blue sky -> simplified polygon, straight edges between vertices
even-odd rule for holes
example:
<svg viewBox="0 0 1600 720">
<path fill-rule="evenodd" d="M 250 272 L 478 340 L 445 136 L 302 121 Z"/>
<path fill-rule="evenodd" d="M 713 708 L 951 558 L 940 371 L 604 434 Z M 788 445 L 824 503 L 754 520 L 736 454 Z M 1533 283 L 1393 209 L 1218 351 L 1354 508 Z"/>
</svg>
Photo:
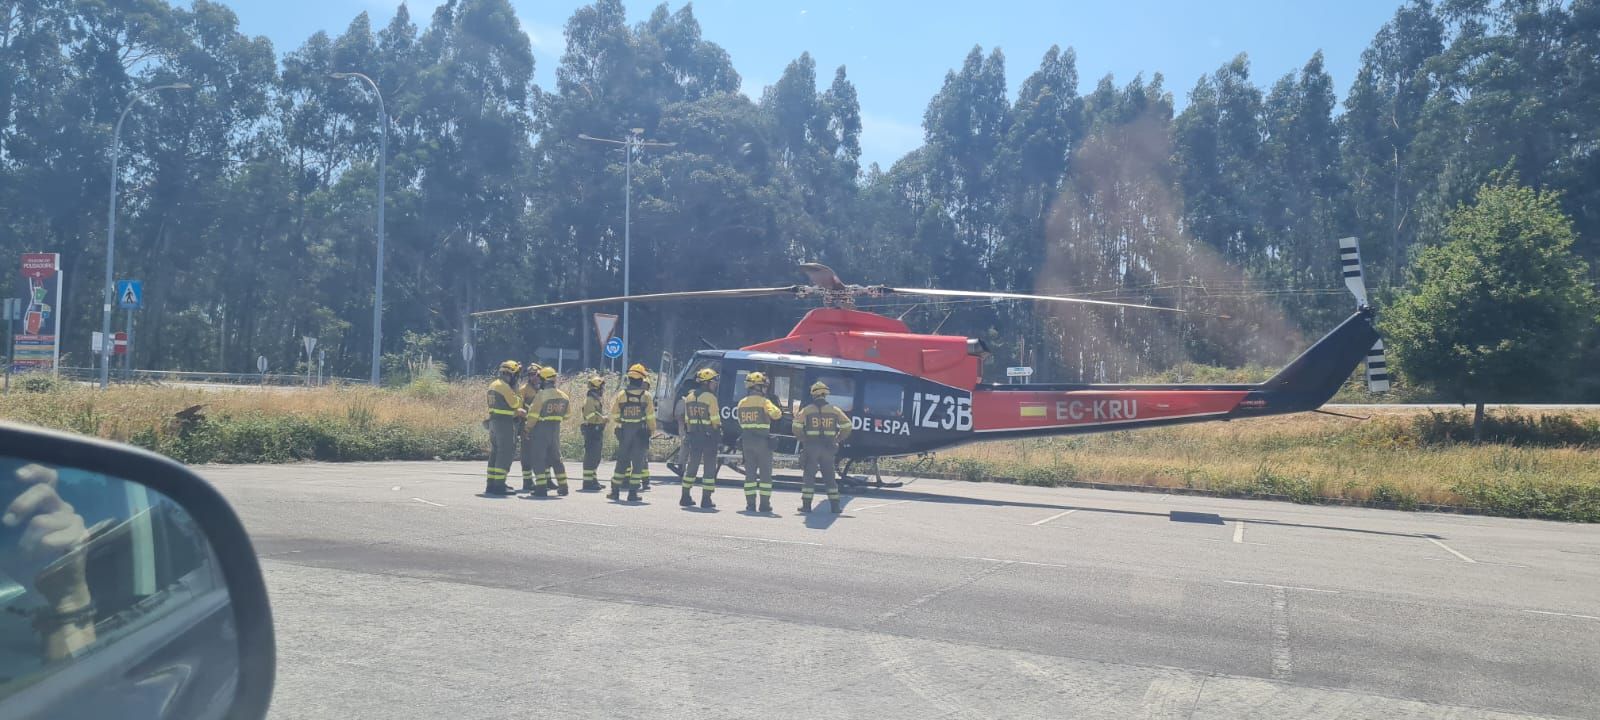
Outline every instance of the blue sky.
<svg viewBox="0 0 1600 720">
<path fill-rule="evenodd" d="M 834 67 L 846 64 L 862 105 L 864 162 L 888 164 L 921 143 L 921 114 L 948 70 L 959 65 L 973 45 L 1003 48 L 1012 94 L 1052 44 L 1076 47 L 1082 90 L 1087 91 L 1107 72 L 1124 82 L 1139 72 L 1162 72 L 1181 106 L 1194 81 L 1243 51 L 1250 55 L 1253 79 L 1263 88 L 1285 73 L 1298 69 L 1317 49 L 1323 50 L 1341 100 L 1355 74 L 1361 53 L 1400 0 L 1349 0 L 1332 3 L 1305 3 L 1292 0 L 996 0 L 958 3 L 935 0 L 700 0 L 693 5 L 706 37 L 727 49 L 743 79 L 745 92 L 755 98 L 804 50 L 818 60 L 820 82 L 830 82 Z M 220 0 L 237 11 L 243 33 L 268 36 L 281 57 L 319 29 L 337 36 L 359 12 L 368 12 L 377 28 L 388 22 L 399 2 L 394 0 Z M 538 83 L 549 88 L 564 45 L 562 27 L 574 8 L 586 3 L 573 0 L 511 0 L 536 53 Z M 439 0 L 413 0 L 408 3 L 414 19 L 423 26 Z M 636 0 L 627 3 L 631 21 L 646 18 L 656 3 Z"/>
</svg>

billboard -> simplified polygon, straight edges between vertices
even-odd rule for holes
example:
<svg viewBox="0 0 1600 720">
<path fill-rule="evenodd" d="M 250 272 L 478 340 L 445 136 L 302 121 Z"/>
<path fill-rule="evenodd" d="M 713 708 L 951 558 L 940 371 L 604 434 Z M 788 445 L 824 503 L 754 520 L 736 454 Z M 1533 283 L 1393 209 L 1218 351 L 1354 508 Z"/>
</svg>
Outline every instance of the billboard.
<svg viewBox="0 0 1600 720">
<path fill-rule="evenodd" d="M 21 332 L 14 337 L 15 349 L 12 365 L 13 371 L 54 369 L 59 361 L 59 341 L 60 319 L 58 308 L 61 294 L 62 276 L 60 269 L 60 255 L 55 253 L 24 253 L 22 257 L 23 300 L 26 304 L 23 312 Z"/>
</svg>

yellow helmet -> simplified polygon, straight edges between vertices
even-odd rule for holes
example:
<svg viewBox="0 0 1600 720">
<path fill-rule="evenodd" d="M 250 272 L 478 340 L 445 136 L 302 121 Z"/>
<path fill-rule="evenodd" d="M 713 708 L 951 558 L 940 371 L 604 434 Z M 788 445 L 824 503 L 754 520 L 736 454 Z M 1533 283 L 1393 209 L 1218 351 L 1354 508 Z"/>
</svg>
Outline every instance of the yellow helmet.
<svg viewBox="0 0 1600 720">
<path fill-rule="evenodd" d="M 829 389 L 827 385 L 821 381 L 819 381 L 810 386 L 810 392 L 813 397 L 824 396 L 829 393 Z"/>
<path fill-rule="evenodd" d="M 700 370 L 696 373 L 695 378 L 698 382 L 708 382 L 718 378 L 718 373 L 713 369 L 708 367 Z"/>
<path fill-rule="evenodd" d="M 600 375 L 593 375 L 587 379 L 588 386 L 592 388 L 600 388 L 604 386 L 605 382 L 605 378 Z"/>
<path fill-rule="evenodd" d="M 521 365 L 516 361 L 512 360 L 508 360 L 500 363 L 499 370 L 502 372 L 507 372 L 515 374 L 521 371 Z"/>
<path fill-rule="evenodd" d="M 764 386 L 768 384 L 768 378 L 762 373 L 758 371 L 749 373 L 746 379 L 746 384 L 749 386 Z"/>
<path fill-rule="evenodd" d="M 641 364 L 636 363 L 629 368 L 626 375 L 630 378 L 642 380 L 647 377 L 648 371 L 646 367 Z"/>
<path fill-rule="evenodd" d="M 522 369 L 525 374 L 531 377 L 537 375 L 541 366 L 535 362 L 530 361 L 522 366 Z"/>
<path fill-rule="evenodd" d="M 537 373 L 540 378 L 546 380 L 554 380 L 557 376 L 557 371 L 554 367 L 544 366 L 538 369 Z"/>
</svg>

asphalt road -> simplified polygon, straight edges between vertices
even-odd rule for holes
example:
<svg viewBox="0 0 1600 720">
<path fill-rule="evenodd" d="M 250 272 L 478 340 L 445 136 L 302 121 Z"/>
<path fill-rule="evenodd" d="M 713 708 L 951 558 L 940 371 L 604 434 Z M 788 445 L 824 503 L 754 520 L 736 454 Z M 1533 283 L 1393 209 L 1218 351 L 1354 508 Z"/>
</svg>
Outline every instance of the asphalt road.
<svg viewBox="0 0 1600 720">
<path fill-rule="evenodd" d="M 718 512 L 680 510 L 674 485 L 659 485 L 634 507 L 582 493 L 551 500 L 485 498 L 477 462 L 202 467 L 235 505 L 256 541 L 274 603 L 280 652 L 275 718 L 875 718 L 1399 718 L 1600 717 L 1600 526 L 1173 496 L 919 480 L 903 488 L 847 498 L 844 515 L 797 515 L 794 489 L 779 487 L 776 517 L 745 515 L 740 489 L 723 485 Z"/>
</svg>

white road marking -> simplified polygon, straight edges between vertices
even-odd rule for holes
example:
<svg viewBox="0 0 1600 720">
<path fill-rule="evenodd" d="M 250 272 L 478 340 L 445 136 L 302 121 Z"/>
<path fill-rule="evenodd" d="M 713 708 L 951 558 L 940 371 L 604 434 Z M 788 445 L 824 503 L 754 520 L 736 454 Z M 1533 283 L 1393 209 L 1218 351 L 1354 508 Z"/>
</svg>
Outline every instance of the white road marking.
<svg viewBox="0 0 1600 720">
<path fill-rule="evenodd" d="M 1035 526 L 1043 525 L 1057 519 L 1076 512 L 1076 509 L 1070 509 L 1029 524 Z"/>
<path fill-rule="evenodd" d="M 1476 564 L 1476 561 L 1457 551 L 1435 538 L 1427 537 L 1430 542 L 1447 551 L 1466 563 L 1471 563 Z"/>
<path fill-rule="evenodd" d="M 973 560 L 996 563 L 1043 567 L 1062 568 L 1072 568 L 1072 566 L 1056 564 L 1028 561 L 1000 559 L 983 557 L 963 556 L 958 559 Z"/>
<path fill-rule="evenodd" d="M 531 519 L 551 522 L 602 527 L 617 527 L 617 525 L 611 524 L 570 520 L 535 516 Z"/>
<path fill-rule="evenodd" d="M 903 500 L 901 501 L 896 501 L 885 503 L 851 508 L 855 511 L 860 511 L 880 508 L 912 502 L 908 500 Z"/>
<path fill-rule="evenodd" d="M 718 537 L 726 539 L 734 539 L 755 541 L 771 543 L 788 544 L 815 546 L 821 546 L 821 543 L 802 541 L 785 540 L 744 536 L 720 535 Z"/>
<path fill-rule="evenodd" d="M 411 500 L 434 506 L 439 507 L 448 507 L 442 504 L 420 498 L 414 496 Z"/>
<path fill-rule="evenodd" d="M 390 491 L 397 491 L 401 489 L 401 486 L 393 486 Z"/>
<path fill-rule="evenodd" d="M 1267 587 L 1276 590 L 1294 590 L 1333 594 L 1338 594 L 1342 591 L 1294 586 L 1285 586 L 1272 584 L 1230 580 L 1224 580 L 1223 582 L 1230 584 L 1249 586 Z"/>
<path fill-rule="evenodd" d="M 1544 611 L 1534 610 L 1524 610 L 1524 612 L 1545 615 L 1561 616 L 1591 620 L 1600 620 L 1600 617 L 1587 615 Z"/>
<path fill-rule="evenodd" d="M 1236 521 L 1235 528 L 1233 535 L 1233 543 L 1243 543 L 1244 527 L 1244 521 Z"/>
<path fill-rule="evenodd" d="M 1288 615 L 1288 605 L 1286 589 L 1281 587 L 1273 587 L 1272 594 L 1271 627 L 1273 634 L 1271 676 L 1274 680 L 1289 680 L 1292 675 L 1292 656 L 1289 638 Z"/>
</svg>

